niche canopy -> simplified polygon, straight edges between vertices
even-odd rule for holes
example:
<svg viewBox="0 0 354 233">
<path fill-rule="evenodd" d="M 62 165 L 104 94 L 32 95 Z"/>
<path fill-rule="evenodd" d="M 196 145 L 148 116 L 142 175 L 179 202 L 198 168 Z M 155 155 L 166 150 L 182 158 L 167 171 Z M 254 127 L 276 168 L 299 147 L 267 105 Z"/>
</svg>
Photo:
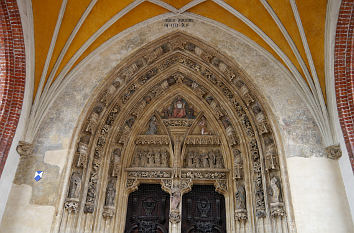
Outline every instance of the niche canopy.
<svg viewBox="0 0 354 233">
<path fill-rule="evenodd" d="M 101 92 L 92 104 L 88 115 L 81 129 L 68 186 L 64 215 L 72 215 L 75 219 L 89 218 L 85 225 L 99 221 L 111 221 L 117 232 L 123 232 L 125 220 L 117 216 L 117 211 L 125 215 L 129 192 L 137 190 L 140 183 L 160 183 L 163 190 L 171 194 L 170 213 L 169 217 L 170 225 L 180 224 L 182 205 L 176 205 L 176 201 L 182 201 L 181 196 L 191 190 L 193 184 L 214 185 L 216 191 L 226 196 L 226 216 L 233 216 L 234 222 L 227 224 L 227 232 L 235 232 L 235 226 L 251 232 L 261 228 L 286 225 L 285 202 L 277 148 L 272 130 L 263 105 L 258 99 L 258 95 L 250 85 L 246 76 L 238 66 L 209 46 L 198 40 L 182 33 L 174 33 L 158 40 L 140 49 L 115 68 Z M 72 225 L 62 222 L 62 228 L 67 229 Z M 73 224 L 81 224 L 76 219 Z"/>
</svg>

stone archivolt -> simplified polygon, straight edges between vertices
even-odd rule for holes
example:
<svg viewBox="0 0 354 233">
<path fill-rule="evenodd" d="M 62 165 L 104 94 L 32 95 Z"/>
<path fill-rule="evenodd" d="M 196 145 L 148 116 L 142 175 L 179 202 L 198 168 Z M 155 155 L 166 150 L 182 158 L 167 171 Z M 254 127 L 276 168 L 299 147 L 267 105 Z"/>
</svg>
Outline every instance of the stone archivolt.
<svg viewBox="0 0 354 233">
<path fill-rule="evenodd" d="M 195 182 L 215 185 L 217 191 L 229 197 L 231 209 L 227 213 L 233 215 L 237 224 L 249 224 L 245 228 L 253 232 L 259 227 L 260 221 L 278 221 L 287 225 L 278 153 L 272 130 L 265 111 L 252 88 L 249 86 L 246 75 L 234 64 L 215 50 L 200 41 L 183 34 L 177 33 L 159 40 L 139 50 L 114 71 L 105 89 L 98 96 L 97 101 L 93 103 L 79 138 L 72 168 L 63 214 L 82 211 L 85 215 L 79 214 L 73 218 L 82 218 L 86 215 L 95 213 L 96 218 L 100 215 L 118 225 L 124 225 L 122 218 L 113 218 L 117 207 L 124 215 L 128 199 L 120 198 L 137 189 L 140 182 L 162 183 L 167 187 L 175 179 L 188 180 L 191 184 Z M 179 209 L 173 212 L 176 221 L 170 224 L 178 224 Z M 68 224 L 62 223 L 62 232 L 68 231 Z M 123 232 L 123 227 L 119 227 L 118 232 Z"/>
</svg>

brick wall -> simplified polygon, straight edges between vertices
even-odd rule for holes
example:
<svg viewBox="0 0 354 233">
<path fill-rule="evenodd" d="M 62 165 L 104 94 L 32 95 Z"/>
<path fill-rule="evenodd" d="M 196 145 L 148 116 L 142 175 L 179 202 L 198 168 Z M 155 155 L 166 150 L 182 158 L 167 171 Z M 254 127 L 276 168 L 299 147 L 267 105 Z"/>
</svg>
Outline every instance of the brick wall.
<svg viewBox="0 0 354 233">
<path fill-rule="evenodd" d="M 335 46 L 335 59 L 334 63 L 335 77 L 335 85 L 337 104 L 340 124 L 342 129 L 345 141 L 353 170 L 354 172 L 354 123 L 353 125 L 354 117 L 354 107 L 353 103 L 354 95 L 354 39 L 353 35 L 354 25 L 354 0 L 342 0 L 337 24 Z"/>
<path fill-rule="evenodd" d="M 23 35 L 20 15 L 16 0 L 8 0 L 4 1 L 0 0 L 0 5 L 0 176 L 1 176 L 15 133 L 19 119 L 24 95 L 25 79 L 25 52 Z"/>
</svg>

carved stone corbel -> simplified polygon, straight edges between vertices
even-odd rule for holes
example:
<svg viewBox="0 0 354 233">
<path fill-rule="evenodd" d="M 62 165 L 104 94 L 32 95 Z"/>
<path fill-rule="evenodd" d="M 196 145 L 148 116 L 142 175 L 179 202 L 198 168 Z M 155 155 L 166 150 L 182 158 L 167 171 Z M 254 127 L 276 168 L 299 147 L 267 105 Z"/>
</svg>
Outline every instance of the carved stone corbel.
<svg viewBox="0 0 354 233">
<path fill-rule="evenodd" d="M 77 198 L 67 198 L 67 199 L 64 204 L 64 208 L 70 213 L 76 213 L 78 211 L 79 203 L 79 199 Z"/>
<path fill-rule="evenodd" d="M 280 217 L 285 216 L 284 205 L 282 202 L 277 202 L 279 203 L 270 203 L 271 211 L 271 216 L 275 218 L 276 217 Z"/>
<path fill-rule="evenodd" d="M 337 160 L 342 156 L 342 152 L 339 144 L 335 145 L 329 146 L 325 148 L 327 156 L 330 159 Z"/>
<path fill-rule="evenodd" d="M 16 150 L 21 157 L 27 157 L 31 155 L 32 155 L 33 151 L 33 144 L 23 141 L 19 141 L 18 143 L 18 147 L 17 145 Z"/>
<path fill-rule="evenodd" d="M 102 214 L 105 219 L 111 219 L 114 215 L 115 211 L 115 207 L 113 206 L 105 206 L 104 205 Z"/>
<path fill-rule="evenodd" d="M 227 193 L 228 188 L 227 184 L 227 180 L 216 180 L 214 183 L 215 191 L 221 194 L 223 194 Z"/>
<path fill-rule="evenodd" d="M 127 179 L 126 185 L 126 189 L 128 193 L 129 193 L 133 192 L 137 190 L 140 183 L 137 179 Z"/>
</svg>

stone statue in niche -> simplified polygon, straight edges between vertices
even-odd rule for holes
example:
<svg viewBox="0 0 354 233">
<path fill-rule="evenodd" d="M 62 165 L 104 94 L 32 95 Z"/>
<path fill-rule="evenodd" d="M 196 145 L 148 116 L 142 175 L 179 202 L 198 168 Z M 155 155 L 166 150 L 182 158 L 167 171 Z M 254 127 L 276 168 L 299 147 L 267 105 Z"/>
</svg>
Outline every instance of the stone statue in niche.
<svg viewBox="0 0 354 233">
<path fill-rule="evenodd" d="M 202 163 L 202 167 L 205 168 L 211 167 L 210 166 L 209 162 L 209 158 L 208 154 L 204 153 L 206 154 L 201 154 Z"/>
<path fill-rule="evenodd" d="M 201 119 L 200 123 L 199 121 L 200 130 L 200 134 L 203 135 L 208 135 L 209 133 L 207 129 L 207 122 L 205 117 L 203 116 Z"/>
<path fill-rule="evenodd" d="M 113 161 L 112 176 L 117 177 L 120 169 L 121 161 L 121 150 L 122 149 L 118 148 L 113 151 Z"/>
<path fill-rule="evenodd" d="M 271 144 L 268 148 L 265 154 L 266 160 L 266 166 L 267 170 L 276 170 L 278 168 L 277 155 L 277 153 L 274 144 Z"/>
<path fill-rule="evenodd" d="M 270 190 L 271 202 L 273 203 L 277 203 L 281 202 L 281 187 L 279 179 L 275 176 L 271 179 L 270 184 Z"/>
<path fill-rule="evenodd" d="M 236 202 L 236 209 L 246 209 L 246 194 L 245 189 L 243 184 L 239 184 L 238 186 L 237 184 L 237 189 L 235 194 Z"/>
<path fill-rule="evenodd" d="M 78 172 L 73 172 L 70 179 L 70 183 L 69 187 L 68 198 L 78 198 L 79 196 L 81 185 L 81 174 Z"/>
<path fill-rule="evenodd" d="M 149 127 L 146 133 L 148 135 L 152 135 L 157 134 L 157 121 L 156 116 L 152 116 L 149 122 Z"/>
<path fill-rule="evenodd" d="M 148 161 L 148 159 L 145 153 L 145 151 L 142 151 L 141 154 L 140 163 L 140 167 L 145 167 L 147 165 Z"/>
<path fill-rule="evenodd" d="M 106 191 L 105 206 L 114 206 L 115 192 L 116 194 L 115 186 L 115 182 L 112 180 L 108 183 Z"/>
<path fill-rule="evenodd" d="M 243 162 L 241 153 L 238 149 L 234 149 L 233 151 L 234 159 L 234 174 L 236 179 L 241 179 L 243 176 Z"/>
<path fill-rule="evenodd" d="M 161 165 L 161 151 L 159 150 L 155 152 L 154 157 L 155 166 L 160 167 Z"/>
</svg>

